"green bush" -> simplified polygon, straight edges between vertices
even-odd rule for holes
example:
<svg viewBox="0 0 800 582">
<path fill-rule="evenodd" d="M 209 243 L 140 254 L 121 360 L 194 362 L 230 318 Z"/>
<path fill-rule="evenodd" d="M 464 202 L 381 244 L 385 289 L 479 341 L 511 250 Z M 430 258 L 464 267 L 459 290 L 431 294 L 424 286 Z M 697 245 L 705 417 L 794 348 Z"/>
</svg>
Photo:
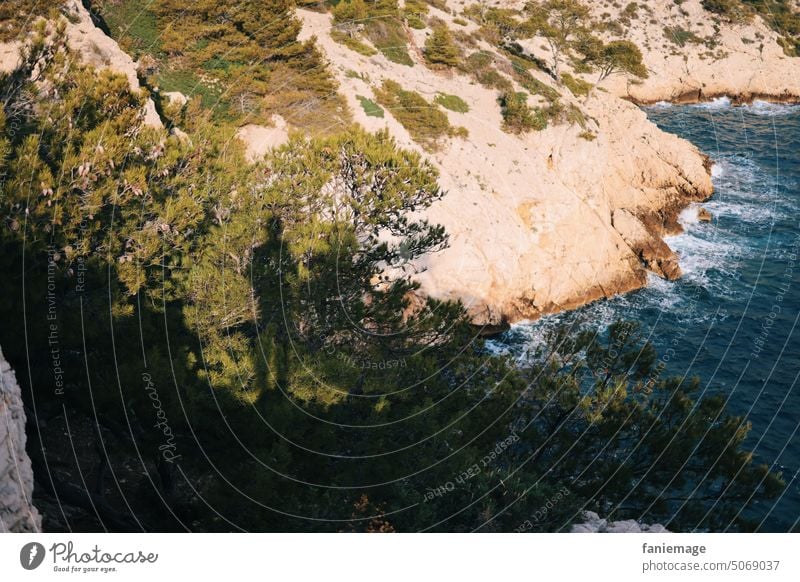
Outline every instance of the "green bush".
<svg viewBox="0 0 800 582">
<path fill-rule="evenodd" d="M 527 94 L 523 92 L 505 92 L 500 96 L 499 101 L 503 118 L 503 129 L 510 133 L 518 134 L 527 132 L 532 130 L 541 131 L 547 127 L 547 120 L 546 115 L 542 112 L 531 108 L 527 103 Z"/>
<path fill-rule="evenodd" d="M 461 98 L 455 95 L 440 93 L 434 98 L 434 102 L 449 110 L 460 113 L 467 113 L 469 110 L 469 105 Z"/>
<path fill-rule="evenodd" d="M 510 80 L 494 69 L 486 69 L 478 72 L 475 76 L 476 80 L 484 86 L 488 88 L 504 91 L 509 91 L 513 89 L 513 85 Z"/>
<path fill-rule="evenodd" d="M 354 24 L 365 20 L 368 16 L 368 8 L 364 0 L 342 0 L 335 5 L 332 10 L 333 20 L 336 25 Z"/>
<path fill-rule="evenodd" d="M 473 73 L 487 68 L 494 62 L 494 56 L 484 51 L 477 51 L 472 53 L 466 58 L 465 65 L 466 70 Z"/>
<path fill-rule="evenodd" d="M 444 24 L 434 28 L 432 34 L 427 37 L 424 49 L 424 55 L 427 62 L 434 65 L 440 65 L 450 67 L 455 67 L 459 65 L 462 57 L 460 49 L 454 42 L 453 37 L 448 28 Z"/>
<path fill-rule="evenodd" d="M 423 0 L 406 0 L 404 4 L 403 15 L 409 27 L 420 30 L 426 28 L 425 17 L 428 12 L 428 4 Z"/>
</svg>

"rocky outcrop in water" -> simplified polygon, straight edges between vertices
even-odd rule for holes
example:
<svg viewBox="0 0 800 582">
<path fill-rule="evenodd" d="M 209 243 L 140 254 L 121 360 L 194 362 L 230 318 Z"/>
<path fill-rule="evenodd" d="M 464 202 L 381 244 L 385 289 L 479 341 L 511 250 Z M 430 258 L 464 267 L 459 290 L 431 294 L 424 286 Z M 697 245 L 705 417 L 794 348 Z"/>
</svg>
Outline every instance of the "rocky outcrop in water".
<svg viewBox="0 0 800 582">
<path fill-rule="evenodd" d="M 584 513 L 583 518 L 587 521 L 572 526 L 571 533 L 667 533 L 670 531 L 660 524 L 644 524 L 635 520 L 609 521 L 600 517 L 597 513 L 589 511 Z"/>
<path fill-rule="evenodd" d="M 0 350 L 0 532 L 32 532 L 41 531 L 41 518 L 37 510 L 32 504 L 32 498 L 34 482 L 31 462 L 26 451 L 25 415 L 20 390 L 13 372 Z"/>
</svg>

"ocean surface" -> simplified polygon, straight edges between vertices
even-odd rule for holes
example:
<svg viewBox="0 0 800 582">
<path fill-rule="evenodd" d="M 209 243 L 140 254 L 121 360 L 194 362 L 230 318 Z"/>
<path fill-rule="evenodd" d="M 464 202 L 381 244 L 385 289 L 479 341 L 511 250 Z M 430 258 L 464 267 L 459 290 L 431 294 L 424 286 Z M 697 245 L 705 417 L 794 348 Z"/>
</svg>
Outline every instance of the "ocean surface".
<svg viewBox="0 0 800 582">
<path fill-rule="evenodd" d="M 644 109 L 650 118 L 664 130 L 687 138 L 712 158 L 715 196 L 701 205 L 713 214 L 712 223 L 698 223 L 696 205 L 681 213 L 684 232 L 666 240 L 679 255 L 684 277 L 673 283 L 651 276 L 645 289 L 570 312 L 515 326 L 490 346 L 494 350 L 511 353 L 524 362 L 541 344 L 547 330 L 555 326 L 593 326 L 603 328 L 617 319 L 637 319 L 661 356 L 668 353 L 667 372 L 673 375 L 701 377 L 703 390 L 726 395 L 730 412 L 745 416 L 753 425 L 747 443 L 759 460 L 782 472 L 787 486 L 779 500 L 742 507 L 744 514 L 760 523 L 760 531 L 790 531 L 800 528 L 800 368 L 800 142 L 800 107 L 759 102 L 736 108 L 725 98 L 704 104 L 685 106 L 659 104 Z"/>
</svg>

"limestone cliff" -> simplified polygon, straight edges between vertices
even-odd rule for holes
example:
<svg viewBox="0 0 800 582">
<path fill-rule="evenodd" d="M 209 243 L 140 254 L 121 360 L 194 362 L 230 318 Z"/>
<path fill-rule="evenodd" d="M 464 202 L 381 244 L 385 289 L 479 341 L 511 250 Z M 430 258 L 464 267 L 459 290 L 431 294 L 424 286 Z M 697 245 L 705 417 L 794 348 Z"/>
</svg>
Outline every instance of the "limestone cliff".
<svg viewBox="0 0 800 582">
<path fill-rule="evenodd" d="M 357 54 L 331 39 L 331 20 L 326 14 L 301 11 L 306 36 L 314 35 L 330 60 L 358 122 L 371 130 L 387 128 L 403 146 L 423 151 L 388 110 L 383 117 L 368 116 L 359 103 L 384 80 L 391 79 L 431 101 L 440 93 L 457 95 L 469 104 L 469 113 L 447 112 L 452 124 L 466 128 L 470 137 L 452 139 L 436 153 L 426 154 L 437 166 L 446 196 L 429 210 L 428 219 L 444 225 L 451 238 L 449 248 L 422 261 L 418 277 L 424 293 L 439 298 L 462 299 L 476 323 L 490 326 L 576 307 L 593 300 L 644 286 L 647 269 L 670 279 L 680 275 L 677 258 L 660 237 L 674 229 L 676 212 L 690 201 L 704 200 L 713 193 L 706 159 L 692 144 L 659 130 L 638 107 L 604 90 L 594 90 L 586 97 L 576 97 L 540 71 L 531 71 L 539 83 L 559 92 L 561 104 L 581 113 L 581 122 L 552 124 L 545 130 L 517 136 L 504 131 L 497 91 L 480 84 L 464 73 L 430 70 L 420 56 L 427 31 L 411 30 L 413 67 L 390 62 L 380 54 L 370 57 Z M 451 13 L 432 8 L 431 15 L 458 29 Z M 481 41 L 474 48 L 490 53 L 496 49 Z M 469 23 L 466 34 L 476 27 Z"/>
<path fill-rule="evenodd" d="M 26 451 L 25 416 L 20 390 L 13 371 L 5 360 L 0 349 L 0 532 L 35 532 L 41 530 L 41 518 L 37 510 L 32 504 L 33 487 L 34 483 L 31 462 Z"/>
<path fill-rule="evenodd" d="M 616 94 L 640 103 L 653 103 L 658 101 L 697 102 L 725 95 L 737 102 L 749 102 L 755 99 L 773 100 L 785 102 L 800 102 L 800 58 L 787 56 L 779 42 L 779 35 L 758 16 L 738 23 L 727 21 L 704 10 L 700 0 L 687 0 L 681 3 L 665 2 L 647 3 L 627 28 L 625 35 L 642 49 L 650 75 L 642 83 L 633 83 L 619 77 L 611 77 L 603 85 Z M 620 11 L 605 1 L 591 4 L 596 16 L 608 11 Z"/>
</svg>

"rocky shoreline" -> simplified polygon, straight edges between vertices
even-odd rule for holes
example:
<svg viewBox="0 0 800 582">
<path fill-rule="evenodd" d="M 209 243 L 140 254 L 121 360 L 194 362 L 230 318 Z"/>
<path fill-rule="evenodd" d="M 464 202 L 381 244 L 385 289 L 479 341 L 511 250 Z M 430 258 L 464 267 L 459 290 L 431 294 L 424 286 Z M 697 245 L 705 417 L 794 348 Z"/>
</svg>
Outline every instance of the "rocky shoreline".
<svg viewBox="0 0 800 582">
<path fill-rule="evenodd" d="M 761 92 L 751 93 L 731 94 L 726 92 L 706 94 L 699 90 L 680 94 L 674 97 L 655 99 L 645 99 L 628 96 L 622 97 L 635 105 L 644 107 L 656 105 L 660 103 L 668 103 L 674 105 L 690 105 L 708 103 L 721 99 L 729 99 L 733 106 L 743 106 L 752 105 L 757 102 L 762 102 L 787 105 L 800 105 L 800 95 L 789 93 L 778 94 Z"/>
<path fill-rule="evenodd" d="M 371 131 L 388 130 L 401 146 L 419 151 L 437 167 L 445 197 L 428 209 L 427 218 L 444 226 L 450 236 L 450 247 L 419 262 L 417 278 L 424 296 L 462 300 L 475 324 L 491 332 L 505 328 L 508 324 L 582 306 L 593 301 L 643 287 L 648 270 L 670 281 L 681 276 L 677 257 L 663 239 L 681 230 L 676 217 L 690 204 L 707 200 L 713 193 L 708 158 L 689 142 L 659 130 L 638 106 L 665 101 L 682 104 L 706 101 L 725 96 L 735 104 L 764 100 L 785 103 L 800 103 L 800 60 L 784 56 L 775 36 L 759 19 L 745 25 L 719 25 L 704 32 L 694 24 L 707 15 L 698 0 L 688 0 L 680 6 L 650 6 L 626 33 L 641 48 L 650 76 L 635 83 L 623 76 L 610 76 L 585 96 L 574 95 L 541 72 L 532 71 L 538 83 L 558 92 L 563 106 L 579 113 L 580 123 L 554 124 L 541 131 L 516 136 L 504 132 L 496 91 L 476 83 L 467 75 L 431 71 L 420 57 L 427 32 L 409 29 L 414 67 L 390 62 L 383 55 L 361 56 L 332 39 L 330 14 L 298 10 L 303 23 L 303 38 L 315 37 L 339 81 L 339 92 L 347 99 L 356 122 Z M 449 122 L 467 130 L 469 138 L 452 138 L 437 152 L 425 152 L 388 110 L 383 117 L 368 116 L 359 103 L 388 78 L 432 101 L 439 94 L 459 95 L 470 107 L 469 113 L 448 112 Z M 125 73 L 137 89 L 136 63 L 95 25 L 81 2 L 70 0 L 67 7 L 73 16 L 66 29 L 70 44 L 91 62 Z M 703 53 L 703 45 L 687 45 L 678 50 L 663 38 L 663 23 L 690 28 L 713 37 L 718 49 L 718 60 Z M 275 129 L 249 125 L 238 132 L 253 158 L 286 140 L 288 132 L 277 123 Z M 455 29 L 454 13 L 431 7 L 430 14 Z M 149 124 L 161 125 L 150 99 L 146 113 Z M 592 11 L 614 14 L 621 9 L 599 3 Z M 742 38 L 763 38 L 758 54 Z M 534 38 L 524 49 L 534 57 L 541 48 Z M 477 48 L 491 52 L 494 48 L 479 41 Z M 477 26 L 470 22 L 463 31 L 473 33 Z"/>
</svg>

